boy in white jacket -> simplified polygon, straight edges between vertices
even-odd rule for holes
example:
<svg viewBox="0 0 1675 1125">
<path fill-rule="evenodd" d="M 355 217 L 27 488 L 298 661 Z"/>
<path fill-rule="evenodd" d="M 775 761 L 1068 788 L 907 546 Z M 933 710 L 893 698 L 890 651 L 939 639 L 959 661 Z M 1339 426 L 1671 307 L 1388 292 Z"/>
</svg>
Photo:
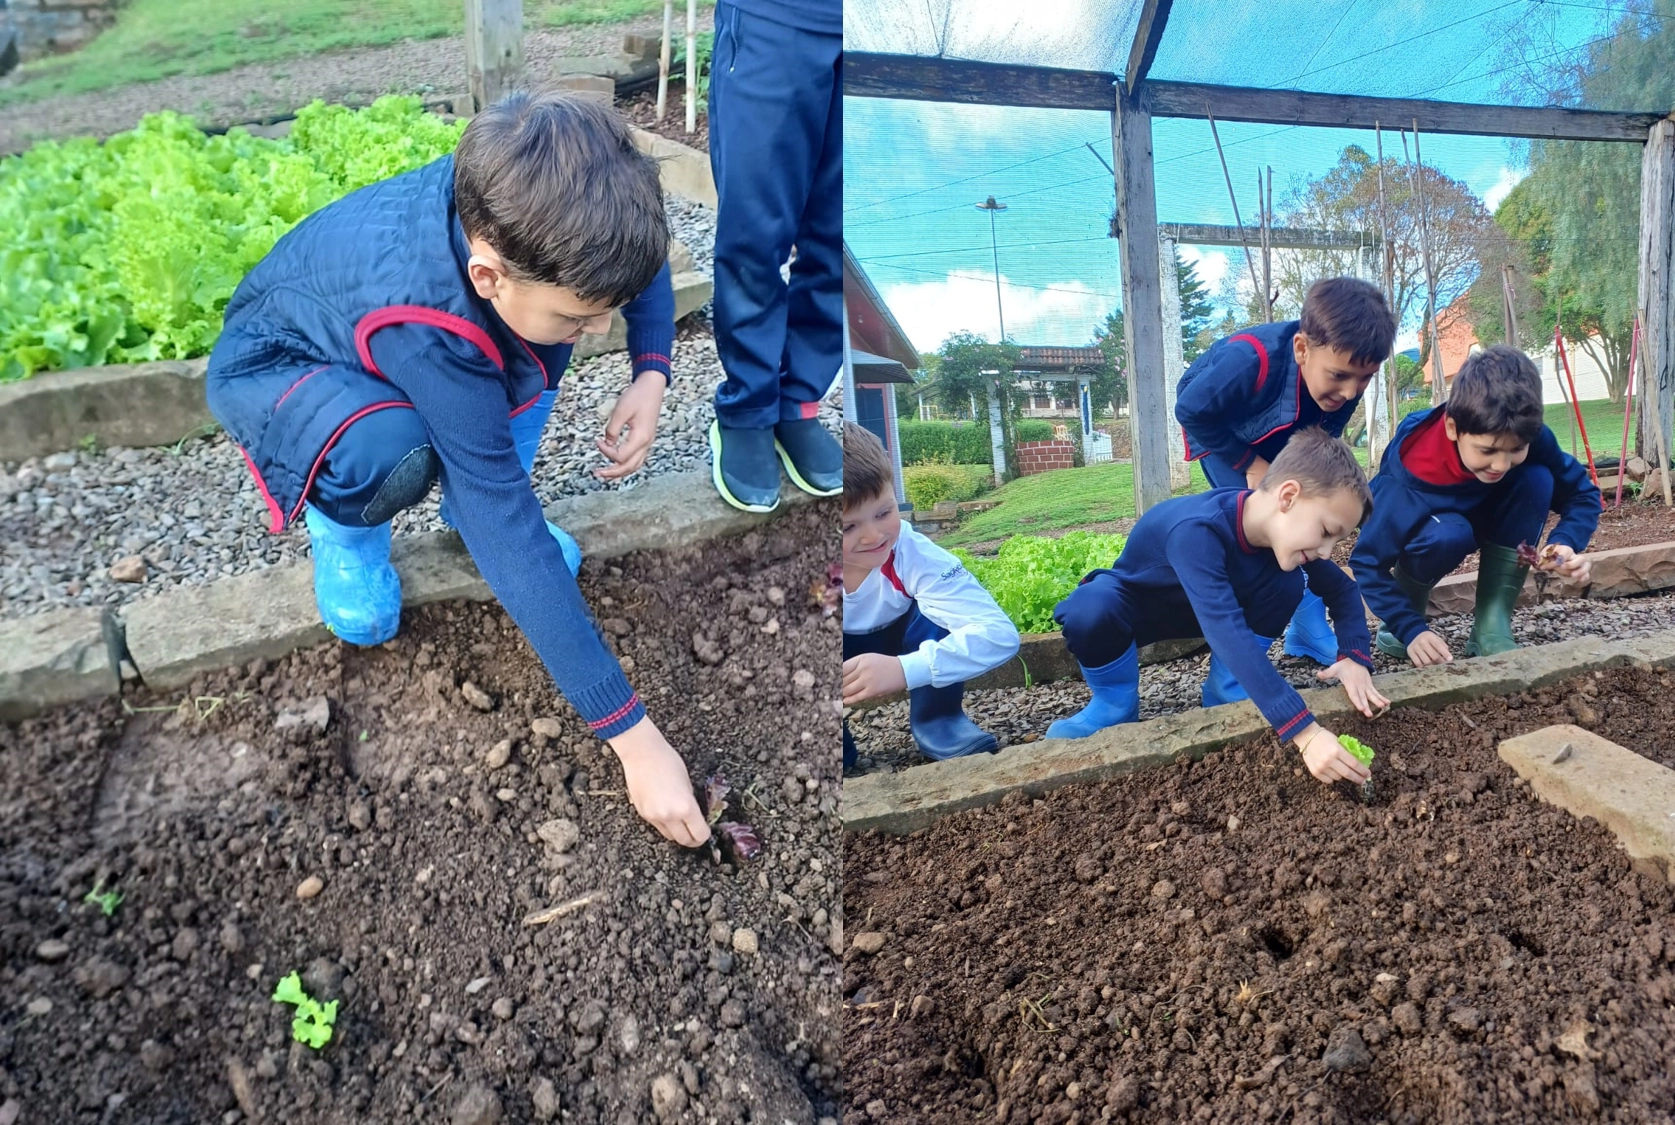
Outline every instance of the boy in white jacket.
<svg viewBox="0 0 1675 1125">
<path fill-rule="evenodd" d="M 902 522 L 895 498 L 893 465 L 878 438 L 860 425 L 844 424 L 843 535 L 843 702 L 845 706 L 906 690 L 910 697 L 910 730 L 923 755 L 934 760 L 998 750 L 997 741 L 965 715 L 962 704 L 964 681 L 1009 661 L 1019 650 L 1019 631 L 956 558 Z M 844 763 L 849 768 L 858 758 L 854 740 L 844 724 Z"/>
</svg>

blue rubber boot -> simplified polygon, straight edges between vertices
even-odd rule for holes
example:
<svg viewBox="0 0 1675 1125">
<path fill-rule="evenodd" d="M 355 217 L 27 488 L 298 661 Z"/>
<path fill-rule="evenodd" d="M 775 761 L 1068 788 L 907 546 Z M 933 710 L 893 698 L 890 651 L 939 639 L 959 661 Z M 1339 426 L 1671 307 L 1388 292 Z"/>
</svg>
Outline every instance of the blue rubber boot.
<svg viewBox="0 0 1675 1125">
<path fill-rule="evenodd" d="M 799 489 L 814 496 L 829 497 L 842 493 L 843 461 L 842 446 L 815 418 L 791 421 L 781 421 L 775 427 L 775 448 L 788 476 Z"/>
<path fill-rule="evenodd" d="M 1326 666 L 1336 663 L 1338 659 L 1338 640 L 1329 623 L 1323 599 L 1306 588 L 1300 603 L 1286 629 L 1283 652 L 1287 655 L 1306 657 Z"/>
<path fill-rule="evenodd" d="M 545 426 L 555 406 L 557 389 L 544 392 L 534 405 L 511 418 L 510 423 L 515 446 L 525 474 L 532 473 L 535 458 Z M 573 576 L 578 574 L 583 558 L 579 544 L 566 532 L 548 520 L 546 525 L 550 534 L 560 546 L 567 567 Z M 442 499 L 439 514 L 444 523 L 451 528 L 455 526 L 449 508 L 448 499 L 445 494 Z"/>
<path fill-rule="evenodd" d="M 305 523 L 310 535 L 316 600 L 321 619 L 331 632 L 345 642 L 364 646 L 379 645 L 392 639 L 399 629 L 402 600 L 400 579 L 390 560 L 392 534 L 391 523 L 362 528 L 339 525 L 310 504 L 305 506 Z"/>
<path fill-rule="evenodd" d="M 998 741 L 969 718 L 963 711 L 963 682 L 941 688 L 927 686 L 910 690 L 910 731 L 920 752 L 930 760 L 941 760 L 981 753 L 995 753 L 998 749 Z"/>
<path fill-rule="evenodd" d="M 1139 668 L 1137 646 L 1131 645 L 1125 653 L 1115 661 L 1097 668 L 1082 667 L 1084 680 L 1092 691 L 1092 698 L 1089 704 L 1074 715 L 1051 723 L 1046 733 L 1046 738 L 1083 738 L 1112 725 L 1138 721 Z"/>
<path fill-rule="evenodd" d="M 1248 693 L 1238 682 L 1212 650 L 1206 679 L 1201 694 L 1201 705 L 1206 708 L 1249 699 Z M 1271 647 L 1272 638 L 1257 637 L 1265 653 Z"/>
</svg>

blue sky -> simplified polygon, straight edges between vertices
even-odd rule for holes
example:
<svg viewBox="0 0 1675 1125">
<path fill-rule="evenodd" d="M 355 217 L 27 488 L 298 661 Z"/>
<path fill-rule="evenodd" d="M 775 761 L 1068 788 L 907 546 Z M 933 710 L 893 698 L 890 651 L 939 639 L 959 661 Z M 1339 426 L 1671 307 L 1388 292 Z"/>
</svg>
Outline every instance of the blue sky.
<svg viewBox="0 0 1675 1125">
<path fill-rule="evenodd" d="M 934 350 L 951 331 L 967 329 L 993 338 L 998 328 L 988 215 L 973 206 L 991 194 L 1009 206 L 995 221 L 1007 332 L 1019 343 L 1084 344 L 1107 312 L 1120 305 L 1117 243 L 1105 235 L 1114 200 L 1111 177 L 1093 151 L 1110 160 L 1109 114 L 846 98 L 845 103 L 845 237 L 919 350 Z M 1592 0 L 1555 5 L 1552 0 L 1363 0 L 1333 4 L 1286 0 L 1261 5 L 1178 0 L 1153 74 L 1165 78 L 1473 101 L 1499 101 L 1498 44 L 1513 22 L 1541 19 L 1563 46 L 1597 35 L 1602 14 Z M 1374 149 L 1373 132 L 1217 123 L 1245 221 L 1254 221 L 1257 169 L 1273 166 L 1276 206 L 1292 184 L 1328 170 L 1348 143 Z M 1157 120 L 1153 126 L 1159 217 L 1164 222 L 1233 223 L 1233 211 L 1207 121 Z M 1499 138 L 1423 136 L 1424 161 L 1471 186 L 1493 208 L 1522 174 L 1514 148 Z M 956 23 L 946 42 L 950 53 L 982 58 L 1037 57 L 1019 45 L 1052 42 L 1062 28 L 1010 27 L 1011 45 Z M 849 0 L 876 20 L 857 37 L 853 19 L 847 29 L 849 48 L 886 49 L 892 38 L 876 24 L 905 0 Z M 1243 252 L 1188 251 L 1213 290 L 1226 270 L 1245 271 Z M 1120 51 L 1082 36 L 1062 65 L 1101 66 L 1128 50 L 1124 31 Z M 1063 10 L 1121 5 L 1127 0 L 1064 0 Z M 967 15 L 989 9 L 988 0 L 960 0 L 957 10 Z M 1400 136 L 1386 131 L 1385 154 L 1401 155 Z"/>
</svg>

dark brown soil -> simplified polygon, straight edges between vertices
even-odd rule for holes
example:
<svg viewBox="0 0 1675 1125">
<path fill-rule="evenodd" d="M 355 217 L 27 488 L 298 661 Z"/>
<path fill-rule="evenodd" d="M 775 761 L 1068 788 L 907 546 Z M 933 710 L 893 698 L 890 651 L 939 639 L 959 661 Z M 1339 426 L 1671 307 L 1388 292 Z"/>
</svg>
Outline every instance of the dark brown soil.
<svg viewBox="0 0 1675 1125">
<path fill-rule="evenodd" d="M 758 827 L 764 853 L 741 870 L 665 843 L 631 811 L 616 761 L 560 699 L 519 633 L 497 605 L 453 604 L 413 612 L 396 642 L 374 651 L 327 645 L 268 664 L 204 677 L 179 696 L 75 708 L 0 731 L 0 1103 L 17 1102 L 24 1122 L 197 1123 L 245 1119 L 370 1123 L 418 1120 L 488 1125 L 497 1118 L 460 1109 L 461 1102 L 498 1100 L 506 1123 L 653 1121 L 652 1084 L 678 1104 L 661 1121 L 832 1121 L 838 1100 L 838 728 L 838 624 L 809 604 L 808 588 L 837 553 L 835 501 L 793 513 L 741 540 L 586 567 L 583 588 L 659 725 L 698 777 L 721 770 L 740 792 L 732 810 Z M 289 1009 L 269 999 L 279 978 L 297 969 L 314 997 L 340 999 L 336 1038 L 319 1053 L 292 1041 Z M 329 726 L 275 719 L 313 696 L 329 700 Z M 593 893 L 594 902 L 541 927 L 524 924 L 526 914 Z M 556 817 L 572 822 L 577 840 L 560 854 L 535 829 Z M 111 918 L 83 900 L 97 883 L 125 895 Z M 319 896 L 300 902 L 297 888 L 310 876 L 324 880 Z"/>
<path fill-rule="evenodd" d="M 703 152 L 708 152 L 708 120 L 704 105 L 700 103 L 695 132 L 689 134 L 685 130 L 684 82 L 671 76 L 667 93 L 665 115 L 662 123 L 655 120 L 656 98 L 655 86 L 617 100 L 616 107 L 634 125 Z"/>
<path fill-rule="evenodd" d="M 846 951 L 844 1029 L 847 1105 L 858 1119 L 901 1123 L 1161 1121 L 1228 1122 L 1668 1122 L 1675 1118 L 1675 1073 L 1667 1063 L 1675 1028 L 1675 898 L 1663 875 L 1635 869 L 1604 828 L 1537 801 L 1495 753 L 1499 739 L 1554 723 L 1575 722 L 1675 766 L 1675 676 L 1625 668 L 1528 693 L 1429 712 L 1403 709 L 1349 731 L 1379 747 L 1373 805 L 1315 783 L 1273 739 L 1160 771 L 959 814 L 907 839 L 870 835 L 846 840 L 845 899 L 850 931 L 885 935 L 877 955 Z M 1368 1057 L 1344 1070 L 1338 1051 L 1354 1031 Z"/>
</svg>

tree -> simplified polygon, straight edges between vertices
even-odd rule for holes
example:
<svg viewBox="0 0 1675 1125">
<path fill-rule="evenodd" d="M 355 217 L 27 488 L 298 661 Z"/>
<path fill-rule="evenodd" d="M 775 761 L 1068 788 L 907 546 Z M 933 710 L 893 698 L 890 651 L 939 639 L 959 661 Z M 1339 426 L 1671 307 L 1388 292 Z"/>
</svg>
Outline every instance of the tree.
<svg viewBox="0 0 1675 1125">
<path fill-rule="evenodd" d="M 1176 271 L 1180 302 L 1184 361 L 1189 364 L 1205 351 L 1218 337 L 1212 334 L 1215 308 L 1207 288 L 1196 274 L 1195 263 L 1183 261 L 1176 249 Z"/>
<path fill-rule="evenodd" d="M 1104 360 L 1097 374 L 1090 382 L 1090 396 L 1093 400 L 1096 417 L 1105 413 L 1108 408 L 1120 409 L 1127 400 L 1127 383 L 1126 374 L 1127 358 L 1123 312 L 1119 309 L 1108 314 L 1104 322 L 1096 331 L 1090 345 L 1101 350 Z"/>
<path fill-rule="evenodd" d="M 964 409 L 974 400 L 979 411 L 985 411 L 991 390 L 999 394 L 1007 480 L 1016 476 L 1014 424 L 1018 415 L 1013 374 L 1019 360 L 1019 348 L 1010 342 L 995 344 L 972 332 L 962 331 L 947 338 L 939 350 L 934 388 L 938 404 L 951 413 Z"/>
</svg>

